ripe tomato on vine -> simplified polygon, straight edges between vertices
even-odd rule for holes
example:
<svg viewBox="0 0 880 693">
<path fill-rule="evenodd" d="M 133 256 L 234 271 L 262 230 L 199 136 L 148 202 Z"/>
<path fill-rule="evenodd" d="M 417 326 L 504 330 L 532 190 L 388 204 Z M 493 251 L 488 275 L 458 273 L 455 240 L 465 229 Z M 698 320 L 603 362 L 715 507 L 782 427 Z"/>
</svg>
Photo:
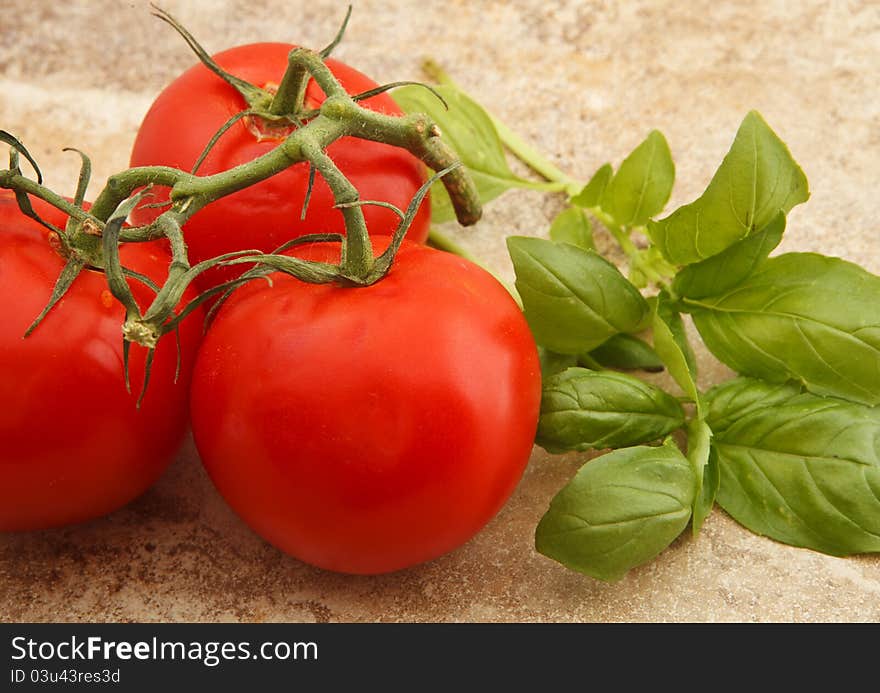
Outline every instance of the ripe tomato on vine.
<svg viewBox="0 0 880 693">
<path fill-rule="evenodd" d="M 497 513 L 520 479 L 532 449 L 541 397 L 541 374 L 536 347 L 522 312 L 503 286 L 484 269 L 453 255 L 404 241 L 390 272 L 370 287 L 307 283 L 280 273 L 271 274 L 272 284 L 254 282 L 237 290 L 218 313 L 199 352 L 192 389 L 192 426 L 200 456 L 220 493 L 256 532 L 289 554 L 320 567 L 350 573 L 383 573 L 432 559 L 465 543 Z M 321 262 L 339 261 L 339 243 L 306 246 L 295 251 L 298 258 Z"/>
<path fill-rule="evenodd" d="M 64 295 L 32 333 L 22 338 L 48 301 L 65 263 L 53 233 L 21 212 L 12 193 L 0 190 L 0 292 L 9 298 L 0 306 L 0 440 L 4 446 L 0 462 L 0 530 L 33 530 L 70 524 L 102 516 L 130 502 L 155 482 L 176 454 L 187 428 L 187 403 L 192 366 L 201 334 L 201 323 L 195 314 L 180 324 L 180 368 L 174 337 L 163 341 L 156 349 L 148 392 L 138 408 L 148 350 L 134 345 L 129 353 L 130 391 L 126 389 L 121 328 L 125 310 L 112 296 L 103 272 L 83 268 Z M 158 284 L 164 280 L 170 259 L 159 243 L 129 244 L 120 250 L 123 265 Z M 42 218 L 64 229 L 67 215 L 35 197 L 30 202 Z M 134 278 L 129 285 L 136 299 L 145 307 L 153 297 L 153 290 Z"/>
</svg>

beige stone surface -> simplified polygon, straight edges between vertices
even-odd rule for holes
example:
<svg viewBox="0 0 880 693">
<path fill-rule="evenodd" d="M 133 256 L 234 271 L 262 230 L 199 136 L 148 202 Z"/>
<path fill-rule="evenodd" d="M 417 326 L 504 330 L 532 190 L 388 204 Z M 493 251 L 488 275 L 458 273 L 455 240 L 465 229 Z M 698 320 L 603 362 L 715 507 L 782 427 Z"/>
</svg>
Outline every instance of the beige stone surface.
<svg viewBox="0 0 880 693">
<path fill-rule="evenodd" d="M 687 202 L 702 191 L 746 111 L 756 107 L 786 141 L 810 178 L 813 199 L 791 215 L 784 250 L 818 250 L 852 259 L 880 273 L 876 185 L 880 175 L 880 3 L 869 1 L 630 2 L 523 0 L 512 2 L 357 1 L 348 35 L 336 54 L 381 81 L 419 78 L 420 59 L 432 55 L 486 105 L 573 175 L 584 179 L 606 159 L 616 163 L 654 127 L 665 132 L 675 156 L 678 178 L 671 204 Z M 224 504 L 203 472 L 190 442 L 159 483 L 139 500 L 108 518 L 58 531 L 0 536 L 0 618 L 6 621 L 328 621 L 880 621 L 880 558 L 831 558 L 752 535 L 716 508 L 698 539 L 681 538 L 659 558 L 612 585 L 571 573 L 533 551 L 533 529 L 552 496 L 587 458 L 583 455 L 550 456 L 536 449 L 520 486 L 499 516 L 466 546 L 429 564 L 388 576 L 354 577 L 320 572 L 280 553 L 251 533 Z M 0 19 L 0 128 L 19 134 L 42 163 L 49 185 L 65 191 L 74 189 L 79 159 L 59 149 L 75 145 L 94 157 L 93 195 L 108 174 L 125 167 L 133 135 L 154 94 L 194 59 L 175 33 L 151 16 L 146 2 L 6 0 Z M 168 0 L 162 5 L 189 26 L 210 51 L 257 40 L 280 40 L 320 47 L 334 34 L 345 6 L 326 0 L 302 2 Z M 560 199 L 538 193 L 510 192 L 490 206 L 478 227 L 452 233 L 501 273 L 511 276 L 502 241 L 506 234 L 544 234 Z M 701 384 L 707 386 L 728 375 L 706 352 L 700 352 Z"/>
</svg>

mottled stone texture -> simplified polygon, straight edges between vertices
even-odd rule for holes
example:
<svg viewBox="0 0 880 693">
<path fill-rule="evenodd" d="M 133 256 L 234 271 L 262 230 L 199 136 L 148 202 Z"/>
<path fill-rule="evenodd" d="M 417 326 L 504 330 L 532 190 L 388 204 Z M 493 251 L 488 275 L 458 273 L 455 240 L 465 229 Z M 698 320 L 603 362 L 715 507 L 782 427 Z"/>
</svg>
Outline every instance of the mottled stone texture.
<svg viewBox="0 0 880 693">
<path fill-rule="evenodd" d="M 513 2 L 357 1 L 348 36 L 336 54 L 381 81 L 420 78 L 420 59 L 434 56 L 469 90 L 571 174 L 584 178 L 605 161 L 618 161 L 654 127 L 665 132 L 676 159 L 678 179 L 672 202 L 679 205 L 700 193 L 727 147 L 743 114 L 756 107 L 783 137 L 809 176 L 814 197 L 792 214 L 783 248 L 836 253 L 880 272 L 876 193 L 880 156 L 880 5 L 871 1 L 631 2 L 524 0 Z M 211 486 L 190 443 L 157 486 L 129 507 L 99 521 L 54 532 L 0 536 L 0 617 L 5 620 L 374 621 L 873 621 L 880 619 L 880 560 L 870 557 L 839 559 L 787 547 L 750 534 L 716 509 L 698 540 L 685 536 L 655 561 L 610 586 L 575 574 L 534 553 L 532 531 L 551 497 L 587 458 L 583 455 L 550 456 L 537 449 L 515 496 L 487 528 L 463 548 L 428 565 L 382 577 L 351 577 L 320 572 L 283 555 L 252 534 L 227 508 Z M 28 142 L 53 187 L 73 191 L 79 159 L 59 149 L 75 145 L 94 157 L 93 193 L 109 173 L 125 167 L 136 128 L 156 91 L 194 60 L 183 43 L 167 26 L 150 17 L 147 3 L 6 1 L 0 26 L 0 125 Z M 321 47 L 335 32 L 345 7 L 329 0 L 298 2 L 170 0 L 162 4 L 189 26 L 210 51 L 257 40 L 281 40 Z M 561 200 L 531 192 L 510 192 L 491 205 L 478 227 L 452 233 L 501 273 L 511 275 L 502 244 L 505 234 L 543 234 Z M 703 351 L 701 385 L 708 386 L 728 374 Z"/>
</svg>

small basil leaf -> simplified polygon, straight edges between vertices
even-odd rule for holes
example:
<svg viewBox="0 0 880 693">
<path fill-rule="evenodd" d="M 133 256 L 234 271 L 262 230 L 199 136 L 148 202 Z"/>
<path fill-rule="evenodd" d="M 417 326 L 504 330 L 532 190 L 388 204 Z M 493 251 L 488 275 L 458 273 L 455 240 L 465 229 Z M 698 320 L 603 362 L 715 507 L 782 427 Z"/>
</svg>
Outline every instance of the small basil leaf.
<svg viewBox="0 0 880 693">
<path fill-rule="evenodd" d="M 622 578 L 628 570 L 657 556 L 684 530 L 690 517 L 695 493 L 694 473 L 690 463 L 672 444 L 658 447 L 634 447 L 617 450 L 584 464 L 574 477 L 555 497 L 536 529 L 536 547 L 538 551 L 572 569 L 602 580 L 613 581 Z"/>
<path fill-rule="evenodd" d="M 594 249 L 594 244 L 592 230 L 589 220 L 582 209 L 572 206 L 563 210 L 554 218 L 549 231 L 550 239 L 556 242 L 564 242 L 585 249 Z"/>
<path fill-rule="evenodd" d="M 621 226 L 642 226 L 653 216 L 660 213 L 670 197 L 675 177 L 675 169 L 670 150 L 665 138 L 659 131 L 654 130 L 623 162 L 605 189 L 601 199 L 601 207 Z"/>
<path fill-rule="evenodd" d="M 558 244 L 540 238 L 511 236 L 506 240 L 516 275 L 516 288 L 523 302 L 524 312 L 537 343 L 555 352 L 575 355 L 592 350 L 618 332 L 637 332 L 650 312 L 645 300 L 634 286 L 628 282 L 614 265 L 592 251 L 567 244 Z"/>
<path fill-rule="evenodd" d="M 841 400 L 802 393 L 781 403 L 771 398 L 763 408 L 758 402 L 752 404 L 745 415 L 733 415 L 718 406 L 714 389 L 707 394 L 713 416 L 719 413 L 724 424 L 710 419 L 722 474 L 717 501 L 734 519 L 753 531 L 785 543 L 837 555 L 880 551 L 880 451 L 877 444 L 880 410 Z M 752 390 L 751 380 L 740 379 L 723 394 L 727 401 L 735 401 L 730 389 Z"/>
<path fill-rule="evenodd" d="M 428 90 L 416 85 L 399 88 L 394 93 L 393 98 L 406 113 L 425 113 L 438 125 L 446 142 L 456 152 L 473 179 L 482 202 L 488 202 L 506 190 L 517 185 L 521 180 L 510 171 L 502 143 L 491 118 L 479 104 L 454 86 L 445 84 L 434 87 L 448 105 L 448 110 L 438 98 Z M 432 221 L 438 223 L 455 220 L 455 216 L 451 202 L 442 184 L 438 182 L 431 189 Z"/>
<path fill-rule="evenodd" d="M 559 354 L 538 345 L 538 352 L 541 369 L 542 378 L 547 378 L 566 369 L 577 365 L 577 356 L 566 354 Z"/>
<path fill-rule="evenodd" d="M 694 537 L 698 534 L 705 519 L 711 511 L 717 491 L 719 478 L 717 460 L 717 454 L 713 454 L 712 441 L 712 432 L 709 426 L 701 419 L 695 419 L 688 424 L 687 457 L 693 467 L 697 484 L 693 509 L 692 522 L 692 529 Z"/>
<path fill-rule="evenodd" d="M 588 353 L 591 359 L 603 367 L 626 370 L 642 370 L 650 372 L 659 372 L 663 370 L 663 362 L 653 348 L 649 344 L 635 336 L 627 334 L 618 334 L 610 338 L 600 346 Z"/>
<path fill-rule="evenodd" d="M 686 394 L 700 407 L 700 397 L 696 382 L 696 359 L 687 338 L 683 321 L 679 312 L 672 307 L 664 291 L 657 297 L 653 320 L 654 348 L 666 366 L 670 374 Z"/>
<path fill-rule="evenodd" d="M 571 203 L 582 208 L 594 208 L 598 207 L 604 192 L 613 175 L 613 170 L 610 164 L 606 163 L 598 169 L 585 186 L 579 193 L 571 198 Z"/>
<path fill-rule="evenodd" d="M 535 443 L 552 452 L 623 447 L 660 439 L 684 424 L 684 412 L 678 400 L 660 389 L 634 377 L 610 371 L 593 371 L 582 368 L 569 368 L 544 380 L 540 415 Z"/>
<path fill-rule="evenodd" d="M 676 274 L 673 284 L 673 291 L 680 296 L 697 299 L 722 294 L 747 279 L 778 245 L 781 241 L 785 227 L 785 216 L 781 211 L 764 229 L 748 236 L 744 239 L 735 243 L 720 253 L 700 262 L 686 266 Z"/>
<path fill-rule="evenodd" d="M 724 294 L 699 300 L 683 299 L 681 305 L 692 314 L 694 322 L 709 350 L 722 361 L 739 373 L 779 383 L 792 378 L 803 383 L 807 389 L 818 394 L 835 396 L 870 405 L 880 403 L 880 278 L 853 264 L 840 259 L 809 253 L 790 253 L 768 259 L 746 280 Z"/>
<path fill-rule="evenodd" d="M 754 231 L 764 228 L 781 209 L 786 214 L 796 205 L 806 201 L 809 195 L 806 177 L 791 155 L 788 149 L 757 112 L 752 111 L 744 119 L 729 151 L 702 196 L 695 201 L 680 208 L 664 219 L 648 223 L 648 234 L 669 261 L 675 264 L 690 264 L 715 255 Z"/>
</svg>

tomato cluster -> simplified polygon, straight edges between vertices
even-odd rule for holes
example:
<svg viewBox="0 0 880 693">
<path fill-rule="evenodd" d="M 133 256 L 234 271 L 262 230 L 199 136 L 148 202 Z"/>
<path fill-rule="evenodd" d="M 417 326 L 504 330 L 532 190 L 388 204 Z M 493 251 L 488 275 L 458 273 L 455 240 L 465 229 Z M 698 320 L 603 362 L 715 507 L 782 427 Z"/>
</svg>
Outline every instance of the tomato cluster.
<svg viewBox="0 0 880 693">
<path fill-rule="evenodd" d="M 281 273 L 239 287 L 219 311 L 204 336 L 198 311 L 181 322 L 179 366 L 173 336 L 160 339 L 143 403 L 137 407 L 147 350 L 135 345 L 130 352 L 131 391 L 126 390 L 120 325 L 125 317 L 102 272 L 85 269 L 35 332 L 23 340 L 27 327 L 45 305 L 64 263 L 50 232 L 21 213 L 12 194 L 0 196 L 0 290 L 6 297 L 0 329 L 0 530 L 31 530 L 73 523 L 107 514 L 148 489 L 175 455 L 190 418 L 199 455 L 221 495 L 258 534 L 295 557 L 326 569 L 357 573 L 382 573 L 429 560 L 466 542 L 498 511 L 518 482 L 531 452 L 540 401 L 540 370 L 534 342 L 517 303 L 491 275 L 466 260 L 421 245 L 428 233 L 429 206 L 422 205 L 388 275 L 368 287 L 307 283 Z M 192 262 L 248 247 L 266 251 L 305 233 L 344 233 L 343 218 L 327 185 L 317 176 L 305 216 L 301 218 L 309 177 L 309 163 L 300 163 L 265 181 L 207 205 L 183 227 Z M 240 94 L 200 64 L 180 76 L 157 99 L 140 128 L 131 158 L 132 166 L 162 165 L 189 170 L 222 123 L 245 107 Z M 364 198 L 405 207 L 424 181 L 424 166 L 406 150 L 345 136 L 326 150 Z M 278 138 L 244 117 L 219 139 L 198 171 L 207 176 L 249 161 L 278 145 Z M 291 45 L 259 44 L 231 49 L 214 59 L 228 71 L 267 90 L 282 79 Z M 121 264 L 158 284 L 167 277 L 170 258 L 162 242 L 123 243 Z M 364 214 L 378 252 L 384 249 L 399 220 L 389 208 L 367 207 Z M 326 60 L 339 82 L 354 95 L 376 84 L 341 62 Z M 319 243 L 295 248 L 297 258 L 338 262 L 340 243 Z M 365 106 L 394 116 L 401 113 L 389 96 L 381 94 L 363 101 Z M 155 294 L 143 281 L 128 281 L 143 310 Z M 35 199 L 39 214 L 61 227 L 66 220 L 58 211 Z M 133 224 L 146 224 L 162 210 L 150 206 L 134 211 Z M 324 93 L 310 82 L 305 104 L 319 106 Z M 235 275 L 227 266 L 209 276 L 204 288 Z"/>
</svg>

